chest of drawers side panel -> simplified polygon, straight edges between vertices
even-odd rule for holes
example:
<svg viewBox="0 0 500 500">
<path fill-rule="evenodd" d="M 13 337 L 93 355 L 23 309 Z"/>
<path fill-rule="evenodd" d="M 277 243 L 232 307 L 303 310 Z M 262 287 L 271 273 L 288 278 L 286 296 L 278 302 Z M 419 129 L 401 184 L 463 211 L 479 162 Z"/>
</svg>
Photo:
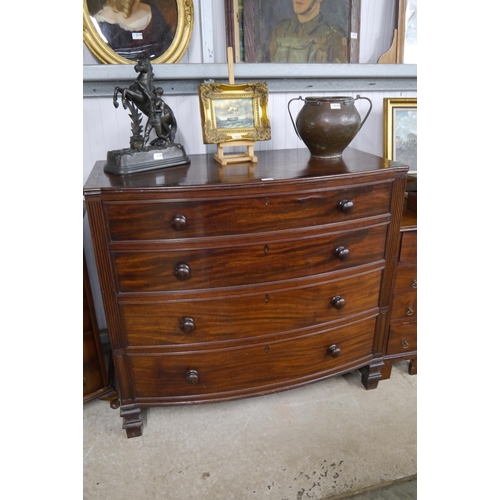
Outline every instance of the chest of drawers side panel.
<svg viewBox="0 0 500 500">
<path fill-rule="evenodd" d="M 393 188 L 391 196 L 391 222 L 388 229 L 385 252 L 385 265 L 380 292 L 379 306 L 380 308 L 380 314 L 377 321 L 376 335 L 374 341 L 374 354 L 377 356 L 383 356 L 385 346 L 387 342 L 389 327 L 389 311 L 392 293 L 396 277 L 398 262 L 398 255 L 400 236 L 400 227 L 402 218 L 406 180 L 406 173 L 398 173 L 394 179 Z"/>
<path fill-rule="evenodd" d="M 88 194 L 85 199 L 98 276 L 101 289 L 103 304 L 112 351 L 115 375 L 115 380 L 121 404 L 125 404 L 133 399 L 134 391 L 130 371 L 124 357 L 123 352 L 127 341 L 122 334 L 121 316 L 116 298 L 117 292 L 116 279 L 109 249 L 109 235 L 107 221 L 103 208 L 102 200 L 98 194 Z"/>
</svg>

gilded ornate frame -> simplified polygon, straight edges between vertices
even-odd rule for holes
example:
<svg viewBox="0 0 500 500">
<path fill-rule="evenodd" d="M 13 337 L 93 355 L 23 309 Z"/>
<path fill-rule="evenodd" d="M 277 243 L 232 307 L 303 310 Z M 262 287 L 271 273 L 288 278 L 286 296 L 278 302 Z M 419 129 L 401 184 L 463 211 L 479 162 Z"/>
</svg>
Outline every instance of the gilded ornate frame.
<svg viewBox="0 0 500 500">
<path fill-rule="evenodd" d="M 251 82 L 253 83 L 235 84 L 203 83 L 198 86 L 199 99 L 202 124 L 203 140 L 204 144 L 216 144 L 239 141 L 256 141 L 271 140 L 271 129 L 267 111 L 268 97 L 268 86 L 266 82 Z M 237 116 L 245 106 L 249 108 L 250 103 L 237 101 L 251 100 L 251 119 L 246 120 L 254 124 L 244 123 L 238 124 L 241 118 Z M 222 108 L 231 112 L 236 116 L 221 117 Z M 232 119 L 237 126 L 232 126 Z"/>
<path fill-rule="evenodd" d="M 167 50 L 157 58 L 151 60 L 152 64 L 169 63 L 174 63 L 179 62 L 185 53 L 190 42 L 193 30 L 194 22 L 193 0 L 175 0 L 177 7 L 177 25 L 175 35 L 171 44 Z M 83 40 L 91 52 L 102 62 L 106 64 L 135 64 L 136 61 L 124 58 L 111 49 L 99 34 L 91 18 L 88 7 L 87 0 L 83 0 Z"/>
<path fill-rule="evenodd" d="M 384 98 L 384 142 L 384 157 L 389 158 L 387 159 L 410 164 L 406 159 L 399 158 L 396 152 L 396 143 L 397 115 L 398 111 L 413 111 L 417 112 L 417 97 L 412 98 Z M 416 156 L 414 159 L 414 165 L 409 165 L 410 169 L 409 173 L 416 173 L 417 169 L 416 160 Z M 415 136 L 417 131 L 415 126 Z"/>
</svg>

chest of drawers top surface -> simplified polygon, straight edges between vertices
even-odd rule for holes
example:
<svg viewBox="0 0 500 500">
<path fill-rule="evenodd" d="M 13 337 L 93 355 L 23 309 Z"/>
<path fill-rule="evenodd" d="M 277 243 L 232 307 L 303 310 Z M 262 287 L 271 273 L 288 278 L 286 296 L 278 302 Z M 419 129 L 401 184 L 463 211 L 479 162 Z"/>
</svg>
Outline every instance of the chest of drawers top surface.
<svg viewBox="0 0 500 500">
<path fill-rule="evenodd" d="M 98 192 L 119 192 L 124 190 L 128 193 L 138 196 L 167 188 L 171 191 L 193 187 L 199 190 L 205 187 L 209 190 L 216 188 L 233 187 L 237 185 L 239 190 L 265 188 L 266 184 L 271 183 L 275 189 L 296 179 L 301 179 L 306 184 L 328 177 L 337 178 L 340 184 L 344 178 L 355 178 L 373 173 L 375 177 L 394 176 L 394 169 L 404 172 L 408 170 L 406 166 L 371 154 L 362 152 L 348 147 L 341 158 L 336 160 L 313 158 L 307 149 L 299 149 L 264 151 L 257 152 L 258 162 L 253 164 L 232 165 L 223 167 L 216 162 L 211 154 L 190 156 L 191 162 L 186 165 L 156 170 L 124 176 L 103 173 L 104 161 L 97 162 L 84 187 L 84 194 L 88 195 Z"/>
</svg>

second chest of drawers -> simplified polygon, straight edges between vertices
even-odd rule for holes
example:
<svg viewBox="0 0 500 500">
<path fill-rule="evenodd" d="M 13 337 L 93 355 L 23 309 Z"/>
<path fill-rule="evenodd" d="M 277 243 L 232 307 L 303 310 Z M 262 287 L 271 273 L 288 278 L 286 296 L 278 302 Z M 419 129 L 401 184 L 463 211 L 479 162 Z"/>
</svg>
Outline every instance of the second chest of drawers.
<svg viewBox="0 0 500 500">
<path fill-rule="evenodd" d="M 417 216 L 416 212 L 406 209 L 403 214 L 400 232 L 399 258 L 390 313 L 390 325 L 385 354 L 385 366 L 382 370 L 383 379 L 390 377 L 393 361 L 409 360 L 409 374 L 417 374 Z"/>
</svg>

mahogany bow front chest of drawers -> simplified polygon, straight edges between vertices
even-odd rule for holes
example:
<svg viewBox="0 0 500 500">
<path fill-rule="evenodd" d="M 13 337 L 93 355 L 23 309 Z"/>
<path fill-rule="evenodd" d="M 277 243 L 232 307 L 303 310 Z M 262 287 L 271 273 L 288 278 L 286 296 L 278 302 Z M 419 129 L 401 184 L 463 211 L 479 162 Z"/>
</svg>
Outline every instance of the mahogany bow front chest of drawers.
<svg viewBox="0 0 500 500">
<path fill-rule="evenodd" d="M 129 438 L 142 433 L 141 407 L 212 402 L 270 393 L 359 369 L 366 389 L 375 388 L 381 378 L 389 327 L 388 312 L 398 261 L 398 249 L 407 167 L 349 148 L 340 160 L 313 159 L 306 149 L 258 152 L 258 163 L 222 167 L 209 155 L 194 155 L 188 165 L 126 176 L 109 175 L 103 172 L 104 162 L 97 162 L 84 188 L 84 193 L 107 321 L 123 420 Z"/>
</svg>

